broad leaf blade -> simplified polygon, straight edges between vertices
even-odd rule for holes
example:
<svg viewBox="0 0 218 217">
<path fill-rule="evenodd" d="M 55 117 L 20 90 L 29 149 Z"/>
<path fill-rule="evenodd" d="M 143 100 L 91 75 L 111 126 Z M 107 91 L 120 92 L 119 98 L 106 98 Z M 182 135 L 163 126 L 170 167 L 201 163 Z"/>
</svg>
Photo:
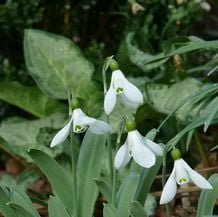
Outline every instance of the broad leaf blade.
<svg viewBox="0 0 218 217">
<path fill-rule="evenodd" d="M 43 94 L 37 87 L 28 87 L 14 81 L 15 82 L 0 82 L 0 99 L 6 102 L 16 106 L 22 109 L 35 116 L 40 118 L 45 117 L 63 108 L 63 105 L 57 101 L 53 99 L 51 99 L 44 95 Z"/>
<path fill-rule="evenodd" d="M 24 150 L 31 148 L 35 148 L 47 153 L 51 156 L 55 156 L 61 153 L 63 146 L 60 146 L 55 149 L 51 149 L 48 145 L 50 144 L 53 134 L 54 130 L 52 129 L 58 129 L 66 122 L 65 115 L 59 113 L 55 113 L 46 118 L 41 119 L 37 120 L 27 120 L 16 118 L 11 118 L 6 121 L 2 122 L 0 126 L 0 136 L 3 140 L 2 142 L 9 151 L 18 155 L 24 158 L 29 161 L 31 161 L 31 159 L 28 155 Z"/>
<path fill-rule="evenodd" d="M 100 176 L 102 165 L 103 154 L 105 149 L 106 134 L 104 135 L 96 135 L 87 130 L 87 132 L 82 143 L 78 160 L 77 168 L 78 186 L 78 208 L 80 217 L 92 217 L 93 215 L 94 205 L 98 195 L 98 189 L 94 179 Z"/>
<path fill-rule="evenodd" d="M 29 72 L 36 82 L 41 89 L 47 94 L 52 97 L 59 99 L 67 99 L 67 94 L 69 90 L 73 90 L 73 95 L 76 97 L 80 97 L 88 89 L 86 85 L 90 86 L 93 82 L 90 82 L 92 73 L 94 69 L 92 64 L 87 61 L 83 56 L 79 48 L 71 41 L 67 38 L 46 32 L 41 31 L 37 30 L 32 30 L 30 29 L 25 31 L 24 45 L 25 59 L 27 68 Z"/>
<path fill-rule="evenodd" d="M 68 173 L 52 158 L 46 154 L 38 150 L 32 149 L 28 152 L 29 156 L 33 159 L 37 166 L 38 166 L 48 179 L 53 189 L 64 205 L 69 211 L 72 215 L 73 208 L 72 207 L 72 197 L 74 196 L 73 187 L 73 183 L 72 178 L 69 173 Z"/>
<path fill-rule="evenodd" d="M 174 84 L 170 86 L 162 84 L 148 84 L 146 88 L 146 94 L 147 92 L 146 101 L 157 111 L 165 114 L 169 114 L 175 110 L 185 99 L 198 91 L 202 85 L 198 80 L 189 78 Z M 194 116 L 196 112 L 189 112 L 192 108 L 190 105 L 186 104 L 180 108 L 176 113 L 176 115 L 179 119 L 184 120 L 187 116 Z"/>
</svg>

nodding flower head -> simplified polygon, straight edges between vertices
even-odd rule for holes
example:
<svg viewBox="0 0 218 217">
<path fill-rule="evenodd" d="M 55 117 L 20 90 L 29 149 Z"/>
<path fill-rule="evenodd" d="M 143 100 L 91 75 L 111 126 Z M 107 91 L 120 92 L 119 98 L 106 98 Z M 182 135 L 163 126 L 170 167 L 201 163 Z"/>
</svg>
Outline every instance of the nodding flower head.
<svg viewBox="0 0 218 217">
<path fill-rule="evenodd" d="M 152 167 L 155 163 L 156 159 L 155 155 L 163 156 L 163 150 L 161 146 L 155 143 L 147 138 L 142 136 L 135 128 L 135 124 L 129 123 L 128 122 L 127 128 L 129 132 L 128 133 L 127 138 L 125 142 L 120 148 L 116 154 L 114 164 L 116 169 L 119 169 L 127 164 L 131 158 L 132 156 L 136 163 L 143 167 L 148 168 Z"/>
<path fill-rule="evenodd" d="M 75 108 L 77 109 L 74 109 L 72 115 L 70 119 L 64 127 L 60 130 L 57 133 L 52 140 L 50 147 L 53 147 L 58 145 L 62 143 L 67 138 L 70 133 L 71 127 L 73 128 L 73 132 L 76 133 L 82 133 L 86 131 L 89 128 L 90 131 L 96 134 L 102 134 L 107 133 L 111 131 L 111 127 L 106 123 L 104 122 L 88 116 L 79 108 Z"/>
<path fill-rule="evenodd" d="M 121 71 L 122 70 L 117 69 L 112 72 L 112 74 L 110 86 L 105 96 L 104 101 L 104 109 L 106 114 L 108 115 L 112 112 L 114 108 L 116 103 L 116 99 L 117 95 L 121 96 L 123 102 L 127 105 L 137 108 L 139 105 L 143 104 L 143 96 L 140 90 L 134 85 L 127 80 Z"/>
<path fill-rule="evenodd" d="M 174 149 L 171 153 L 172 157 L 174 160 L 174 166 L 172 172 L 165 185 L 160 199 L 160 204 L 165 204 L 169 202 L 175 197 L 177 188 L 177 184 L 182 185 L 187 183 L 191 181 L 192 182 L 197 186 L 200 188 L 205 189 L 212 189 L 212 187 L 210 183 L 202 176 L 191 168 L 181 157 L 181 153 L 178 149 Z"/>
</svg>

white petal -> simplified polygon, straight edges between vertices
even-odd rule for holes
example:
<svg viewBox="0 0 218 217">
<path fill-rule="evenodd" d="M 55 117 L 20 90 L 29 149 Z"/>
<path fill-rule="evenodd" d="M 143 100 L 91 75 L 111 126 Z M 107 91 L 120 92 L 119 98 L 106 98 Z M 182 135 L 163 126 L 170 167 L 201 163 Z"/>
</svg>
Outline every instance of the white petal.
<svg viewBox="0 0 218 217">
<path fill-rule="evenodd" d="M 131 83 L 126 79 L 124 83 L 124 94 L 126 98 L 134 103 L 138 104 L 139 105 L 143 104 L 143 96 L 141 92 L 136 86 Z"/>
<path fill-rule="evenodd" d="M 179 159 L 174 161 L 175 174 L 176 180 L 179 185 L 185 184 L 189 182 L 189 176 L 183 164 L 183 159 Z"/>
<path fill-rule="evenodd" d="M 123 92 L 124 90 L 124 83 L 126 80 L 126 79 L 122 72 L 120 71 L 122 70 L 115 70 L 114 72 L 113 70 L 111 81 L 111 83 L 117 95 L 118 94 L 119 94 Z"/>
<path fill-rule="evenodd" d="M 163 147 L 160 147 L 162 146 L 158 144 L 145 137 L 144 136 L 144 141 L 146 146 L 153 151 L 156 155 L 161 156 L 163 156 Z"/>
<path fill-rule="evenodd" d="M 124 94 L 122 94 L 120 95 L 124 104 L 131 107 L 136 108 L 138 108 L 139 104 L 134 102 L 134 101 L 129 100 Z"/>
<path fill-rule="evenodd" d="M 52 140 L 51 144 L 50 145 L 51 148 L 60 144 L 66 139 L 70 132 L 71 126 L 73 119 L 73 117 L 71 117 L 70 121 L 60 130 L 59 130 Z"/>
<path fill-rule="evenodd" d="M 73 118 L 73 132 L 76 133 L 81 133 L 85 131 L 88 127 L 88 126 L 81 122 L 82 118 L 84 118 L 85 117 L 86 119 L 86 115 L 84 113 L 80 108 L 76 108 L 78 109 L 74 109 L 73 112 L 72 116 Z"/>
<path fill-rule="evenodd" d="M 209 182 L 202 176 L 198 173 L 192 169 L 191 168 L 183 159 L 182 162 L 184 166 L 184 167 L 188 173 L 189 176 L 193 183 L 200 188 L 205 189 L 211 189 L 213 188 Z"/>
<path fill-rule="evenodd" d="M 106 114 L 109 115 L 113 110 L 115 106 L 116 102 L 116 93 L 112 86 L 113 85 L 111 85 L 105 96 L 104 101 L 104 109 Z"/>
<path fill-rule="evenodd" d="M 212 10 L 211 9 L 211 5 L 205 1 L 204 1 L 200 3 L 203 10 L 208 11 Z"/>
<path fill-rule="evenodd" d="M 130 156 L 128 146 L 126 141 L 124 144 L 124 145 L 121 146 L 115 156 L 114 164 L 116 169 L 120 169 L 120 168 L 125 166 L 129 161 L 131 157 Z"/>
<path fill-rule="evenodd" d="M 99 120 L 96 120 L 94 123 L 90 124 L 89 128 L 91 132 L 95 133 L 96 134 L 104 134 L 110 132 L 112 130 L 111 127 L 111 126 L 104 122 Z"/>
<path fill-rule="evenodd" d="M 156 159 L 154 153 L 147 148 L 143 143 L 143 140 L 139 137 L 138 133 L 139 134 L 137 130 L 133 130 L 135 131 L 130 131 L 128 134 L 128 144 L 130 148 L 132 153 L 131 154 L 136 162 L 138 164 L 143 167 L 148 168 L 149 168 L 155 164 Z"/>
<path fill-rule="evenodd" d="M 175 197 L 177 188 L 176 182 L 175 178 L 174 169 L 173 170 L 164 187 L 162 192 L 160 200 L 160 204 L 165 204 L 169 202 Z"/>
</svg>

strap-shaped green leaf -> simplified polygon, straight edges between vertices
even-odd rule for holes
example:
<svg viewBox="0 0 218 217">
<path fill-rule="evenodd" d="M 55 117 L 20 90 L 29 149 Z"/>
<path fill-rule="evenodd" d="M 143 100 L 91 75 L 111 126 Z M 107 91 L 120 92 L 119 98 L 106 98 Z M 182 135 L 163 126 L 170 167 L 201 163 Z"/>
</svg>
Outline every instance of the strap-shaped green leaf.
<svg viewBox="0 0 218 217">
<path fill-rule="evenodd" d="M 145 204 L 146 199 L 149 192 L 152 184 L 157 173 L 162 163 L 162 157 L 156 157 L 156 161 L 155 165 L 150 168 L 144 168 L 140 176 L 140 178 L 139 182 L 135 196 L 135 200 L 139 201 L 141 204 Z"/>
<path fill-rule="evenodd" d="M 129 214 L 130 212 L 131 217 L 147 217 L 147 215 L 145 211 L 143 206 L 137 201 L 133 201 L 131 204 Z"/>
<path fill-rule="evenodd" d="M 70 217 L 69 213 L 68 213 L 63 204 L 58 198 L 52 196 L 52 197 L 49 198 L 48 203 L 48 207 L 49 217 Z"/>
<path fill-rule="evenodd" d="M 119 212 L 117 208 L 112 204 L 108 203 L 109 204 L 104 204 L 103 215 L 105 217 L 120 217 L 119 214 Z"/>
<path fill-rule="evenodd" d="M 209 181 L 213 188 L 213 189 L 210 190 L 206 189 L 202 190 L 199 200 L 197 211 L 197 217 L 211 216 L 213 215 L 213 211 L 216 201 L 216 200 L 218 197 L 218 174 L 215 174 L 211 176 L 208 181 Z"/>
<path fill-rule="evenodd" d="M 112 198 L 112 188 L 108 181 L 102 177 L 95 179 L 96 185 L 97 185 L 99 190 L 105 198 L 106 198 L 107 202 L 111 202 Z"/>
<path fill-rule="evenodd" d="M 117 195 L 117 207 L 119 211 L 119 217 L 124 217 L 128 216 L 128 213 L 131 201 L 133 201 L 134 197 L 139 181 L 140 175 L 134 172 L 133 172 L 125 178 L 121 185 Z"/>
<path fill-rule="evenodd" d="M 60 199 L 69 212 L 72 214 L 73 211 L 72 198 L 74 196 L 73 187 L 73 183 L 72 178 L 68 172 L 62 167 L 52 158 L 48 155 L 40 151 L 35 149 L 32 149 L 28 151 L 29 155 L 40 169 L 45 175 L 48 179 L 53 189 L 56 194 Z"/>
<path fill-rule="evenodd" d="M 105 148 L 106 135 L 95 135 L 88 130 L 84 138 L 80 149 L 80 153 L 78 159 L 77 169 L 78 185 L 78 211 L 80 217 L 92 217 L 95 203 L 98 195 L 98 190 L 97 186 L 95 182 L 95 178 L 99 177 L 101 172 L 103 155 Z"/>
<path fill-rule="evenodd" d="M 11 201 L 10 200 L 9 196 L 10 192 L 3 186 L 0 185 L 0 213 L 1 213 L 6 217 L 16 217 L 16 214 L 14 210 L 8 205 L 6 204 Z"/>
<path fill-rule="evenodd" d="M 12 217 L 34 217 L 34 214 L 33 214 L 27 210 L 22 206 L 21 206 L 18 204 L 14 202 L 11 202 L 8 204 L 15 212 L 17 214 Z"/>
<path fill-rule="evenodd" d="M 32 216 L 36 217 L 40 217 L 40 216 L 35 208 L 32 203 L 30 199 L 25 192 L 24 192 L 18 187 L 16 187 L 12 190 L 11 195 L 13 203 L 17 204 L 17 206 L 22 207 L 28 212 L 31 213 Z"/>
</svg>

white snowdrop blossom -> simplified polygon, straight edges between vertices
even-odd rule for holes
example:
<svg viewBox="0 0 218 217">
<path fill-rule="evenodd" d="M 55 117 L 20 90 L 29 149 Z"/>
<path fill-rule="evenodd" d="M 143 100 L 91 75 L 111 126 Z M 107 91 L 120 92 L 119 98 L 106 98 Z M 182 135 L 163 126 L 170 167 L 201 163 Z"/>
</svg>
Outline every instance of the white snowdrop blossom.
<svg viewBox="0 0 218 217">
<path fill-rule="evenodd" d="M 155 154 L 156 155 L 162 156 L 163 154 L 163 150 L 161 146 L 155 143 L 147 138 L 143 137 L 137 130 L 133 130 L 128 132 L 127 138 L 124 144 L 121 146 L 116 154 L 114 164 L 116 169 L 119 169 L 127 164 L 131 158 L 132 156 L 135 161 L 138 164 L 143 167 L 148 168 L 152 167 L 155 164 L 156 160 Z"/>
<path fill-rule="evenodd" d="M 174 165 L 173 170 L 164 187 L 163 190 L 160 200 L 160 204 L 165 204 L 169 202 L 175 197 L 177 188 L 177 184 L 180 185 L 181 185 L 185 184 L 189 182 L 193 182 L 194 184 L 200 188 L 205 189 L 212 189 L 212 187 L 210 183 L 202 176 L 191 168 L 182 158 L 181 158 L 174 161 Z"/>
<path fill-rule="evenodd" d="M 89 128 L 90 131 L 96 134 L 103 134 L 111 131 L 111 127 L 106 123 L 104 122 L 88 116 L 79 108 L 75 108 L 77 109 L 74 109 L 71 117 L 67 124 L 60 130 L 57 133 L 52 140 L 50 147 L 52 147 L 56 146 L 60 144 L 67 138 L 70 133 L 71 127 L 73 124 L 73 132 L 76 133 L 81 133 L 85 131 Z"/>
<path fill-rule="evenodd" d="M 195 3 L 199 3 L 202 9 L 206 11 L 210 11 L 211 9 L 211 5 L 206 1 L 199 0 L 195 0 Z"/>
<path fill-rule="evenodd" d="M 134 85 L 128 81 L 120 70 L 116 70 L 112 72 L 112 74 L 110 86 L 105 96 L 104 101 L 104 109 L 106 114 L 108 115 L 112 112 L 114 108 L 116 103 L 116 99 L 117 95 L 121 95 L 121 97 L 123 101 L 125 104 L 136 108 L 143 103 L 143 96 L 140 90 Z"/>
</svg>

